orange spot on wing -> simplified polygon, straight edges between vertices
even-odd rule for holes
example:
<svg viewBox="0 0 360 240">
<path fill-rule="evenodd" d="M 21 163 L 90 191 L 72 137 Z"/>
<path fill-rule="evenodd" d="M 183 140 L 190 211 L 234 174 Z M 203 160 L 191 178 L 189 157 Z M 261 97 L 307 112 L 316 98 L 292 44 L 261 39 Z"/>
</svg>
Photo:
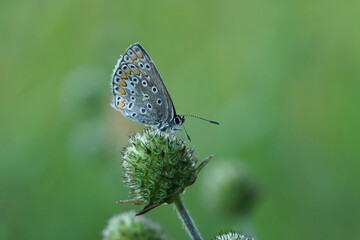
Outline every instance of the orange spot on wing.
<svg viewBox="0 0 360 240">
<path fill-rule="evenodd" d="M 117 106 L 120 108 L 124 107 L 125 104 L 124 101 L 126 99 L 122 98 Z"/>
<path fill-rule="evenodd" d="M 126 68 L 125 72 L 128 74 L 130 74 L 131 70 L 128 68 Z"/>
<path fill-rule="evenodd" d="M 142 58 L 144 57 L 142 56 L 144 56 L 142 52 L 138 53 L 139 57 Z"/>
<path fill-rule="evenodd" d="M 134 54 L 130 56 L 133 60 L 136 60 L 137 58 L 136 54 Z"/>
<path fill-rule="evenodd" d="M 136 75 L 139 75 L 140 72 L 138 68 L 134 68 L 133 71 Z"/>
<path fill-rule="evenodd" d="M 122 81 L 119 81 L 119 85 L 122 86 L 127 86 L 126 82 L 124 80 L 120 80 Z"/>
<path fill-rule="evenodd" d="M 125 92 L 123 88 L 119 88 L 118 90 L 118 94 L 121 95 L 125 94 Z"/>
<path fill-rule="evenodd" d="M 126 75 L 123 71 L 120 75 L 120 78 L 125 79 L 128 77 Z"/>
</svg>

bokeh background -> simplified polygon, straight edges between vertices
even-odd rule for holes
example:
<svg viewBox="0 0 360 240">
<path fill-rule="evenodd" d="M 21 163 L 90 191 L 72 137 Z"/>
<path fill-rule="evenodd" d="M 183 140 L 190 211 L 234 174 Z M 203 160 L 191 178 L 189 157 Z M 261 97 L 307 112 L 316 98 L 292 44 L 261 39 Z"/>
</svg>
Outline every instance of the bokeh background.
<svg viewBox="0 0 360 240">
<path fill-rule="evenodd" d="M 205 239 L 209 239 L 221 231 L 231 229 L 250 234 L 258 239 L 360 239 L 359 143 L 360 37 L 358 1 L 208 1 L 69 1 L 15 1 L 0 2 L 0 235 L 0 239 L 101 239 L 101 232 L 112 215 L 131 209 L 140 210 L 139 206 L 114 204 L 116 200 L 127 199 L 129 191 L 122 185 L 121 150 L 127 143 L 128 135 L 144 127 L 127 119 L 110 107 L 111 94 L 109 80 L 116 61 L 131 43 L 140 42 L 149 53 L 159 69 L 179 113 L 195 114 L 221 122 L 218 127 L 196 119 L 187 119 L 186 126 L 200 160 L 213 153 L 208 172 L 223 160 L 243 167 L 239 174 L 246 168 L 259 187 L 259 199 L 247 216 L 230 216 L 208 208 L 206 183 L 206 168 L 195 184 L 187 189 L 184 200 Z M 173 209 L 165 205 L 151 211 L 146 216 L 160 223 L 172 239 L 188 239 Z"/>
</svg>

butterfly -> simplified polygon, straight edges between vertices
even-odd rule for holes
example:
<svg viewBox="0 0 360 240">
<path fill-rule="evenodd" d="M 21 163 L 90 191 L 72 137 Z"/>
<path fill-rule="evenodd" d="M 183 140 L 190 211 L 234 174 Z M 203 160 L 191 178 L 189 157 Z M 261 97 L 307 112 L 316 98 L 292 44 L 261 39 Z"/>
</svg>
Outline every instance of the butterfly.
<svg viewBox="0 0 360 240">
<path fill-rule="evenodd" d="M 111 84 L 113 95 L 113 101 L 112 106 L 117 110 L 121 112 L 127 117 L 137 122 L 147 125 L 155 125 L 160 131 L 169 131 L 180 130 L 182 125 L 189 139 L 190 139 L 183 124 L 185 121 L 185 116 L 195 117 L 209 122 L 215 124 L 220 123 L 192 115 L 177 115 L 174 105 L 169 93 L 154 63 L 146 51 L 138 42 L 130 46 L 120 58 L 115 66 L 111 79 Z"/>
</svg>

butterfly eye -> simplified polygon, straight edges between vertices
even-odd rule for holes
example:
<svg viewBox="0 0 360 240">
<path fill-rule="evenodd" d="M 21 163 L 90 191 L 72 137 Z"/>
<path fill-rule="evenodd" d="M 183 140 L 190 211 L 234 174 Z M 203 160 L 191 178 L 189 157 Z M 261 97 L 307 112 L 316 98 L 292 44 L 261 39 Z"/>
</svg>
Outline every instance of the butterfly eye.
<svg viewBox="0 0 360 240">
<path fill-rule="evenodd" d="M 159 97 L 157 100 L 157 104 L 160 105 L 162 104 L 162 101 Z"/>
<path fill-rule="evenodd" d="M 132 117 L 136 117 L 138 115 L 136 113 L 132 113 L 131 115 Z"/>
<path fill-rule="evenodd" d="M 146 113 L 146 109 L 144 108 L 142 108 L 140 109 L 141 113 L 145 114 Z"/>
<path fill-rule="evenodd" d="M 152 88 L 153 93 L 157 93 L 157 89 L 154 85 Z"/>
<path fill-rule="evenodd" d="M 125 55 L 127 56 L 124 57 L 125 61 L 129 61 L 130 60 L 129 56 Z"/>
<path fill-rule="evenodd" d="M 148 94 L 144 94 L 143 98 L 144 96 L 144 99 L 149 99 L 149 95 Z"/>
<path fill-rule="evenodd" d="M 145 68 L 148 70 L 150 70 L 150 66 L 147 62 L 145 65 Z"/>
<path fill-rule="evenodd" d="M 152 109 L 152 106 L 149 102 L 147 105 L 148 109 Z"/>
<path fill-rule="evenodd" d="M 147 82 L 144 80 L 143 79 L 142 84 L 145 88 L 147 86 Z"/>
<path fill-rule="evenodd" d="M 134 82 L 130 82 L 131 87 L 132 86 L 135 86 Z"/>
<path fill-rule="evenodd" d="M 138 80 L 135 76 L 132 80 L 136 83 L 138 83 Z"/>
<path fill-rule="evenodd" d="M 127 66 L 125 64 L 122 68 L 123 71 L 124 69 L 124 72 L 127 68 Z"/>
<path fill-rule="evenodd" d="M 181 121 L 180 120 L 177 116 L 175 119 L 175 124 L 178 125 L 179 125 Z"/>
<path fill-rule="evenodd" d="M 132 89 L 130 93 L 133 95 L 135 95 L 135 91 L 133 90 Z"/>
<path fill-rule="evenodd" d="M 136 99 L 134 96 L 132 96 L 129 98 L 133 101 L 137 100 Z"/>
</svg>

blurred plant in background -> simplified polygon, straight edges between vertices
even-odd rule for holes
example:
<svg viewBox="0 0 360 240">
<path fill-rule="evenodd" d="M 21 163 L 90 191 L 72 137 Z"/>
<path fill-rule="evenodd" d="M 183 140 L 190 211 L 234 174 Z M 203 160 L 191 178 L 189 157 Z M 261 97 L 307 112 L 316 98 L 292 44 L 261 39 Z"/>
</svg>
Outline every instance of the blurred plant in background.
<svg viewBox="0 0 360 240">
<path fill-rule="evenodd" d="M 200 190 L 201 188 L 202 201 L 207 203 L 202 205 L 208 213 L 215 216 L 223 215 L 227 217 L 232 217 L 239 218 L 244 217 L 251 213 L 260 196 L 260 190 L 257 182 L 247 168 L 244 163 L 231 159 L 223 159 L 219 158 L 215 161 L 213 161 L 205 172 L 200 180 L 201 185 Z"/>
<path fill-rule="evenodd" d="M 228 223 L 227 229 L 231 228 L 235 230 L 239 229 L 247 234 L 256 235 L 256 230 L 251 217 L 254 209 L 261 199 L 262 195 L 261 189 L 257 180 L 245 163 L 237 159 L 222 158 L 218 158 L 213 161 L 204 173 L 202 177 L 199 181 L 200 185 L 199 194 L 203 202 L 206 203 L 201 205 L 207 215 L 220 221 L 224 221 Z M 228 222 L 227 219 L 231 219 L 235 223 Z"/>
<path fill-rule="evenodd" d="M 136 216 L 135 211 L 130 211 L 124 213 L 113 216 L 109 221 L 106 227 L 102 232 L 103 236 L 103 240 L 160 240 L 164 240 L 168 239 L 166 235 L 159 225 L 160 224 L 155 223 L 143 216 Z"/>
</svg>

